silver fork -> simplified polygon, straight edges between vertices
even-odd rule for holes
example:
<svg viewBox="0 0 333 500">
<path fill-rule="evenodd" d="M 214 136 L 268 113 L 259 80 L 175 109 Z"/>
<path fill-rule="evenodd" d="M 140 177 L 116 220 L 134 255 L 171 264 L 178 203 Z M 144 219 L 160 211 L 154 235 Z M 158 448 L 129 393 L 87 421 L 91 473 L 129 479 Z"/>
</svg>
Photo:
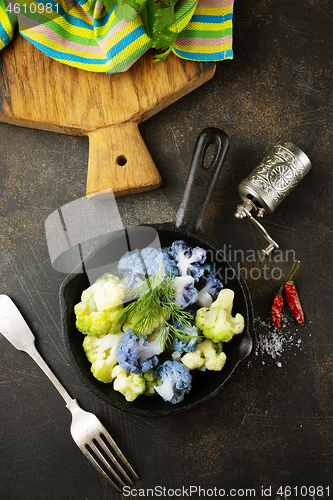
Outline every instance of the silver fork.
<svg viewBox="0 0 333 500">
<path fill-rule="evenodd" d="M 17 349 L 26 352 L 38 365 L 53 384 L 65 401 L 68 409 L 72 415 L 72 420 L 70 430 L 72 436 L 76 444 L 92 464 L 104 477 L 115 488 L 119 491 L 127 484 L 134 484 L 130 474 L 136 479 L 139 479 L 137 475 L 105 428 L 94 414 L 83 410 L 78 404 L 76 400 L 71 398 L 68 393 L 50 369 L 38 352 L 35 346 L 35 338 L 20 312 L 12 300 L 6 295 L 0 295 L 0 333 Z"/>
</svg>

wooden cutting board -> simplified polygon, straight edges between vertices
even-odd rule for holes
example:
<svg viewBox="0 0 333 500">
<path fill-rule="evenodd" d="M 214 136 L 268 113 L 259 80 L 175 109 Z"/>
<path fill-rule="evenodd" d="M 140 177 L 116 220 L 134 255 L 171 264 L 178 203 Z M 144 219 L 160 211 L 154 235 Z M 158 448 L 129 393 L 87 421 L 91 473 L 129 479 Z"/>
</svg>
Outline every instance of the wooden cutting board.
<svg viewBox="0 0 333 500">
<path fill-rule="evenodd" d="M 0 54 L 0 121 L 20 126 L 62 133 L 89 137 L 89 155 L 86 194 L 89 198 L 111 189 L 116 197 L 157 188 L 161 183 L 161 178 L 138 129 L 139 124 L 207 81 L 214 75 L 216 63 L 199 63 L 183 60 L 171 54 L 165 61 L 153 63 L 154 51 L 149 51 L 138 60 L 127 72 L 111 75 L 93 73 L 71 67 L 53 60 L 42 53 L 18 33 L 12 42 Z"/>
</svg>

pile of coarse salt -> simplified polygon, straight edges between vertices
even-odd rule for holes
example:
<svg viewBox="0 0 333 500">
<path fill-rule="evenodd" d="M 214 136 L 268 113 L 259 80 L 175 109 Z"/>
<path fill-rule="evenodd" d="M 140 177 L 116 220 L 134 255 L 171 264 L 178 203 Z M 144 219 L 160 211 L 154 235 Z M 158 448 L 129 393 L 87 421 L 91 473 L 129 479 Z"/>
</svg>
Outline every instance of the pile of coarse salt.
<svg viewBox="0 0 333 500">
<path fill-rule="evenodd" d="M 264 320 L 258 317 L 254 319 L 254 324 L 257 335 L 257 344 L 256 355 L 269 355 L 276 363 L 278 367 L 282 366 L 281 359 L 283 353 L 287 348 L 289 352 L 294 346 L 302 351 L 302 340 L 298 336 L 298 328 L 291 325 L 291 320 L 285 317 L 281 319 L 281 329 L 278 329 L 272 322 L 271 318 Z M 262 364 L 265 364 L 265 360 L 262 360 Z"/>
</svg>

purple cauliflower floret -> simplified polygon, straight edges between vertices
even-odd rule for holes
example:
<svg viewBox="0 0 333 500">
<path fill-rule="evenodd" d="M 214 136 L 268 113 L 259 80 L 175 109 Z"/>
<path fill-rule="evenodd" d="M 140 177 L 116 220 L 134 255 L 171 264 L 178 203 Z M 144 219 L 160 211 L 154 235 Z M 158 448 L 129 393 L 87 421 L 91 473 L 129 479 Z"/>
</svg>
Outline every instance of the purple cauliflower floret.
<svg viewBox="0 0 333 500">
<path fill-rule="evenodd" d="M 134 249 L 136 250 L 126 252 L 121 258 L 118 263 L 118 271 L 124 275 L 125 277 L 130 278 L 134 274 L 137 276 L 142 276 L 143 280 L 147 272 L 143 259 L 141 257 L 141 251 L 138 249 Z"/>
<path fill-rule="evenodd" d="M 205 270 L 197 285 L 198 293 L 197 305 L 201 307 L 211 307 L 212 302 L 216 300 L 220 291 L 222 290 L 223 286 L 222 282 L 217 278 L 214 275 L 209 266 L 205 266 Z"/>
<path fill-rule="evenodd" d="M 169 277 L 175 277 L 179 275 L 179 270 L 177 265 L 175 261 L 170 257 L 169 252 L 167 248 L 163 248 L 162 250 L 163 262 L 163 267 L 165 274 Z"/>
<path fill-rule="evenodd" d="M 182 363 L 178 361 L 167 360 L 155 369 L 155 374 L 162 380 L 162 385 L 158 386 L 155 386 L 155 390 L 164 400 L 175 404 L 183 401 L 184 397 L 190 390 L 192 386 L 192 376 L 189 369 Z"/>
<path fill-rule="evenodd" d="M 145 278 L 142 274 L 139 274 L 135 272 L 134 272 L 128 276 L 127 277 L 126 283 L 127 287 L 134 289 L 141 285 L 143 282 Z"/>
<path fill-rule="evenodd" d="M 193 337 L 189 340 L 182 340 L 176 337 L 173 340 L 173 345 L 174 351 L 180 354 L 184 352 L 186 353 L 195 351 L 198 347 L 197 341 L 201 334 L 201 333 L 198 327 L 185 325 L 185 326 L 174 324 L 176 328 L 184 332 L 184 334 Z"/>
<path fill-rule="evenodd" d="M 187 309 L 187 312 L 191 314 L 192 318 L 188 319 L 190 325 L 183 324 L 178 320 L 173 321 L 172 325 L 179 331 L 185 333 L 185 335 L 193 337 L 189 340 L 183 340 L 180 338 L 175 337 L 173 340 L 173 346 L 174 352 L 172 355 L 173 359 L 180 360 L 180 354 L 184 352 L 191 352 L 197 349 L 198 347 L 197 343 L 201 334 L 200 330 L 196 327 L 195 320 L 196 314 L 196 310 L 192 309 Z"/>
<path fill-rule="evenodd" d="M 172 243 L 171 248 L 169 252 L 170 257 L 174 260 L 178 267 L 180 276 L 192 276 L 196 280 L 202 276 L 204 272 L 204 269 L 202 265 L 206 259 L 206 252 L 203 248 L 199 247 L 192 248 L 188 246 L 186 242 L 182 240 L 177 240 Z"/>
<path fill-rule="evenodd" d="M 116 358 L 121 368 L 126 371 L 129 371 L 135 374 L 143 373 L 148 371 L 157 365 L 159 361 L 157 355 L 161 353 L 163 349 L 162 349 L 158 341 L 147 342 L 147 335 L 134 335 L 132 329 L 128 329 L 124 334 L 116 349 Z"/>
<path fill-rule="evenodd" d="M 193 304 L 197 301 L 198 297 L 198 292 L 194 285 L 194 278 L 191 276 L 179 276 L 174 279 L 171 284 L 171 287 L 175 290 L 175 294 L 174 299 L 181 309 L 183 309 Z"/>
<path fill-rule="evenodd" d="M 137 288 L 146 278 L 154 275 L 159 271 L 161 264 L 166 275 L 171 277 L 178 276 L 178 268 L 175 262 L 169 256 L 167 249 L 157 249 L 152 247 L 148 247 L 141 250 L 137 249 L 126 253 L 120 260 L 118 264 L 118 271 L 122 273 L 127 279 L 126 283 L 129 288 Z"/>
<path fill-rule="evenodd" d="M 148 276 L 151 276 L 155 274 L 160 269 L 161 261 L 162 259 L 163 261 L 162 251 L 161 249 L 157 249 L 152 247 L 148 247 L 141 250 L 141 258 L 142 258 L 146 268 Z"/>
<path fill-rule="evenodd" d="M 163 270 L 167 276 L 178 276 L 178 269 L 176 264 L 170 257 L 167 249 L 165 248 L 159 249 L 148 247 L 141 250 L 141 256 L 143 260 L 149 277 L 157 273 L 160 268 L 162 260 L 162 266 Z"/>
</svg>

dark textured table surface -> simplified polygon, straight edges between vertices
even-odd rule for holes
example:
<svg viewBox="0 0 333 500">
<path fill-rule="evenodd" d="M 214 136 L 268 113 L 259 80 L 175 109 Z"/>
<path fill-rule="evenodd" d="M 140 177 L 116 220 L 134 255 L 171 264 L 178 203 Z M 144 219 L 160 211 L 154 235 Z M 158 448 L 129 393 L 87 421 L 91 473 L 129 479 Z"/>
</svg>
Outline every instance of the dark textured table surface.
<svg viewBox="0 0 333 500">
<path fill-rule="evenodd" d="M 89 392 L 68 363 L 61 336 L 58 292 L 63 276 L 51 267 L 44 231 L 45 220 L 51 212 L 72 200 L 84 196 L 88 156 L 88 140 L 1 124 L 0 159 L 0 293 L 10 295 L 22 312 L 35 334 L 39 351 L 71 394 L 87 410 L 95 412 L 109 430 L 141 477 L 130 498 L 193 498 L 231 496 L 238 498 L 269 498 L 333 498 L 333 391 L 332 290 L 333 38 L 332 31 L 333 9 L 331 2 L 312 0 L 234 0 L 234 60 L 218 63 L 214 79 L 144 123 L 140 130 L 163 179 L 163 186 L 155 191 L 118 199 L 118 206 L 125 225 L 173 220 L 183 193 L 193 149 L 198 133 L 207 126 L 219 127 L 229 134 L 230 147 L 203 225 L 204 232 L 220 248 L 229 250 L 242 270 L 252 296 L 258 345 L 247 360 L 241 364 L 224 390 L 211 402 L 195 411 L 172 417 L 152 419 L 130 415 L 110 407 Z M 71 417 L 61 398 L 41 371 L 26 354 L 17 351 L 0 336 L 1 359 L 0 364 L 0 498 L 4 500 L 99 500 L 121 498 L 90 465 L 72 441 L 69 430 Z M 294 141 L 310 158 L 314 168 L 272 215 L 264 217 L 263 224 L 281 246 L 280 258 L 262 262 L 257 252 L 264 243 L 262 236 L 249 222 L 236 220 L 233 215 L 239 201 L 237 185 L 264 157 L 274 144 L 282 140 Z M 301 328 L 286 308 L 283 315 L 283 327 L 278 333 L 270 319 L 270 305 L 279 283 L 274 277 L 288 272 L 293 255 L 302 262 L 296 280 L 307 323 Z"/>
</svg>

